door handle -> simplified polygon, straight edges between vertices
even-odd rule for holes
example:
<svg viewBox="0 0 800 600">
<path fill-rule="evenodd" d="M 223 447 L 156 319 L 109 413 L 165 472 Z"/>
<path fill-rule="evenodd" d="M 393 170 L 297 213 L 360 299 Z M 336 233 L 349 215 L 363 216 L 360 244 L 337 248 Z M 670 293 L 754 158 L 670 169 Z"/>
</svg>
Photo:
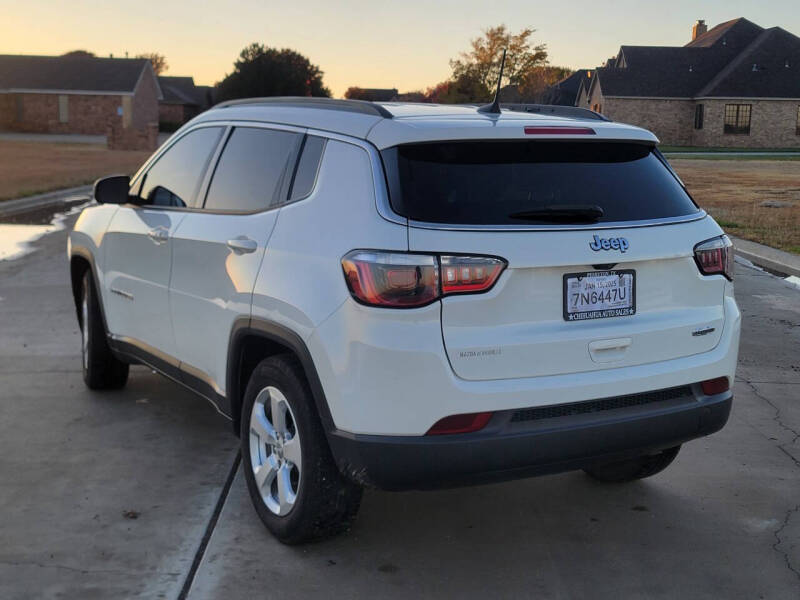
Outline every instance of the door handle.
<svg viewBox="0 0 800 600">
<path fill-rule="evenodd" d="M 258 243 L 255 240 L 242 236 L 227 241 L 227 246 L 236 253 L 239 254 L 251 253 L 256 251 L 258 247 Z"/>
<path fill-rule="evenodd" d="M 166 242 L 169 238 L 169 232 L 167 228 L 162 227 L 158 227 L 150 230 L 147 234 L 149 238 L 158 244 Z"/>
</svg>

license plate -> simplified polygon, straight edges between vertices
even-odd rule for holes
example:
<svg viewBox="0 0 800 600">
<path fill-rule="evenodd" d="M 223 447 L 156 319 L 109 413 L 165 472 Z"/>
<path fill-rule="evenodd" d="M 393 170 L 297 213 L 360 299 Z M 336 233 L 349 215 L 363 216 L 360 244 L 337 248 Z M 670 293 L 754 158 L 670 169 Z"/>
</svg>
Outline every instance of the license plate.
<svg viewBox="0 0 800 600">
<path fill-rule="evenodd" d="M 564 274 L 563 279 L 563 316 L 565 320 L 570 321 L 627 316 L 635 314 L 635 270 L 613 270 Z"/>
</svg>

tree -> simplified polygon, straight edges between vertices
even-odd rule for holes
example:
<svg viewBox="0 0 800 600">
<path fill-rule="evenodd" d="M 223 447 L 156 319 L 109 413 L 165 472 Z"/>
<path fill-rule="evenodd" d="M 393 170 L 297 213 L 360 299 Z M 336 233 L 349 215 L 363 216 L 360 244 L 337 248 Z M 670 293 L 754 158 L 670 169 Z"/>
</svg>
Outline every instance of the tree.
<svg viewBox="0 0 800 600">
<path fill-rule="evenodd" d="M 234 64 L 234 70 L 217 84 L 219 101 L 250 97 L 283 96 L 312 96 L 331 97 L 330 90 L 323 85 L 322 77 L 323 73 L 318 66 L 314 65 L 304 56 L 290 49 L 282 49 L 270 48 L 258 43 L 253 43 L 242 50 L 238 59 Z"/>
<path fill-rule="evenodd" d="M 78 58 L 93 58 L 97 55 L 89 51 L 85 50 L 77 50 L 69 51 L 61 56 L 67 57 Z"/>
<path fill-rule="evenodd" d="M 351 86 L 346 90 L 344 94 L 344 98 L 346 99 L 367 100 L 367 94 L 364 89 L 356 86 Z"/>
<path fill-rule="evenodd" d="M 504 71 L 504 77 L 513 85 L 519 85 L 527 79 L 533 69 L 547 64 L 548 55 L 545 44 L 532 45 L 531 37 L 535 30 L 527 27 L 516 34 L 510 33 L 504 24 L 484 30 L 484 36 L 471 40 L 471 50 L 461 53 L 459 59 L 450 60 L 450 65 L 453 71 L 453 81 L 465 76 L 477 81 L 487 89 L 493 91 L 496 87 L 502 56 L 502 50 L 506 49 L 507 53 Z"/>
<path fill-rule="evenodd" d="M 160 75 L 168 70 L 169 66 L 164 55 L 155 52 L 151 53 L 144 53 L 136 55 L 135 58 L 140 59 L 146 59 L 150 61 L 156 75 Z"/>
<path fill-rule="evenodd" d="M 425 96 L 428 102 L 447 104 L 470 103 L 481 103 L 490 101 L 492 93 L 474 74 L 468 72 L 440 83 L 433 87 L 428 89 Z"/>
<path fill-rule="evenodd" d="M 531 70 L 527 76 L 518 86 L 519 91 L 524 101 L 539 101 L 546 90 L 568 76 L 572 75 L 574 71 L 566 67 L 550 66 L 540 66 Z"/>
</svg>

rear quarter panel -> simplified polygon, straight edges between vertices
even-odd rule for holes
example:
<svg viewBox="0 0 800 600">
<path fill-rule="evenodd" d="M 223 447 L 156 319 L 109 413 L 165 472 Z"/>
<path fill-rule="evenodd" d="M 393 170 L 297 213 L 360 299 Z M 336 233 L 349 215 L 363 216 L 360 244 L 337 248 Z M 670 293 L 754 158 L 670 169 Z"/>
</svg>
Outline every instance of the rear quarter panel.
<svg viewBox="0 0 800 600">
<path fill-rule="evenodd" d="M 252 316 L 282 325 L 306 339 L 312 331 L 350 297 L 342 272 L 341 258 L 352 249 L 369 248 L 406 251 L 408 247 L 406 227 L 383 219 L 377 212 L 375 185 L 385 186 L 384 181 L 373 179 L 373 170 L 368 152 L 361 146 L 337 140 L 328 140 L 314 190 L 308 198 L 281 208 L 254 290 Z M 328 360 L 324 357 L 313 356 L 315 362 Z"/>
</svg>

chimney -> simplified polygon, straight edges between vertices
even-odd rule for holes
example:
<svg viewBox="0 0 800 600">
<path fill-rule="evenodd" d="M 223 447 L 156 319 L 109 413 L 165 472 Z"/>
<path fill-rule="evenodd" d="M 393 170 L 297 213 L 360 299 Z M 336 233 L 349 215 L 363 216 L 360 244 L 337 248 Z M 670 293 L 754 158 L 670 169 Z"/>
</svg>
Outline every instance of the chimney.
<svg viewBox="0 0 800 600">
<path fill-rule="evenodd" d="M 693 25 L 692 30 L 692 41 L 696 40 L 700 36 L 707 32 L 707 27 L 704 20 L 697 20 L 697 22 Z"/>
</svg>

